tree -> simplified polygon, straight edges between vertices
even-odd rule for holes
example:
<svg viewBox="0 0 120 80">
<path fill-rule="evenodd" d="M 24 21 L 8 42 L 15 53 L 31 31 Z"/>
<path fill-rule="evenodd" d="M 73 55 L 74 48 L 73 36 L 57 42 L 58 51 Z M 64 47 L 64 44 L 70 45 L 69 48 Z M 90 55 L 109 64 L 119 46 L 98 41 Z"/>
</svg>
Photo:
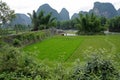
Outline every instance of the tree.
<svg viewBox="0 0 120 80">
<path fill-rule="evenodd" d="M 22 32 L 27 31 L 28 27 L 28 26 L 20 24 L 15 24 L 15 27 L 14 25 L 13 30 L 17 31 L 16 32 L 17 35 L 19 33 L 17 32 Z"/>
<path fill-rule="evenodd" d="M 11 10 L 7 4 L 7 3 L 0 1 L 0 21 L 1 25 L 6 25 L 4 24 L 8 23 L 15 17 L 14 10 Z"/>
<path fill-rule="evenodd" d="M 90 14 L 82 15 L 84 14 L 79 14 L 79 18 L 76 18 L 76 22 L 77 22 L 76 26 L 78 29 L 78 34 L 93 34 L 101 32 L 103 30 L 101 26 L 100 19 L 92 13 L 93 14 L 88 15 Z"/>
<path fill-rule="evenodd" d="M 44 21 L 45 29 L 56 25 L 55 18 L 52 17 L 52 13 L 47 14 L 44 18 L 45 20 Z"/>
<path fill-rule="evenodd" d="M 46 29 L 52 27 L 50 26 L 55 26 L 55 18 L 52 17 L 52 13 L 48 13 L 47 15 L 44 15 L 44 11 L 41 11 L 38 16 L 39 28 L 40 29 Z"/>
<path fill-rule="evenodd" d="M 52 18 L 52 13 L 48 13 L 47 15 L 44 15 L 44 11 L 39 11 L 41 12 L 37 15 L 35 11 L 33 11 L 33 14 L 28 13 L 28 14 L 31 18 L 33 25 L 33 31 L 36 31 L 40 29 L 46 29 L 52 26 L 55 26 L 55 18 Z"/>
<path fill-rule="evenodd" d="M 37 31 L 38 29 L 39 23 L 38 22 L 38 18 L 36 13 L 33 9 L 33 14 L 28 13 L 28 14 L 30 17 L 32 21 L 33 27 L 33 31 Z"/>
<path fill-rule="evenodd" d="M 62 21 L 58 21 L 57 24 L 57 28 L 60 29 L 76 29 L 75 24 L 76 24 L 76 20 L 64 20 Z"/>
<path fill-rule="evenodd" d="M 100 17 L 100 20 L 102 28 L 100 29 L 104 30 L 108 30 L 108 19 L 104 17 Z"/>
<path fill-rule="evenodd" d="M 115 17 L 109 20 L 109 31 L 112 32 L 120 32 L 120 16 L 116 16 L 118 17 Z"/>
<path fill-rule="evenodd" d="M 62 30 L 63 29 L 70 29 L 71 27 L 71 21 L 69 20 L 64 20 L 66 21 L 61 21 Z"/>
</svg>

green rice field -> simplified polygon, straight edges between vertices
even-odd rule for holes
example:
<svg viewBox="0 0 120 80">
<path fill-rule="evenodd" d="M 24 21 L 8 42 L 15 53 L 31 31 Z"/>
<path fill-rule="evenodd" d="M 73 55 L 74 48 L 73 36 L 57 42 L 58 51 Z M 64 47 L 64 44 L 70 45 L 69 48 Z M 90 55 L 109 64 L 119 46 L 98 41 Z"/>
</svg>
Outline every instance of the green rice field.
<svg viewBox="0 0 120 80">
<path fill-rule="evenodd" d="M 102 54 L 106 56 L 111 57 L 111 56 L 114 57 L 114 55 L 120 54 L 120 35 L 103 35 L 99 36 L 95 35 L 96 36 L 55 36 L 47 39 L 41 42 L 39 42 L 23 47 L 23 49 L 25 52 L 29 52 L 36 58 L 42 60 L 56 61 L 65 62 L 71 62 L 77 60 L 75 59 L 80 59 L 82 61 L 86 60 L 86 57 L 93 54 Z"/>
</svg>

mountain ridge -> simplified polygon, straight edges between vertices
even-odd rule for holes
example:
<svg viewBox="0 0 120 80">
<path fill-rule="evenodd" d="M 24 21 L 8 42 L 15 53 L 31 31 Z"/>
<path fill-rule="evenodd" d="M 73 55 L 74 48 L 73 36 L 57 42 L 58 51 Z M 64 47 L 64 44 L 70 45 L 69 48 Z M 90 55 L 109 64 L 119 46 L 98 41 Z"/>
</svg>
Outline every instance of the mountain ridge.
<svg viewBox="0 0 120 80">
<path fill-rule="evenodd" d="M 118 10 L 118 14 L 120 17 L 120 7 Z"/>
<path fill-rule="evenodd" d="M 107 18 L 110 18 L 120 15 L 120 7 L 117 11 L 115 8 L 113 4 L 109 3 L 95 2 L 93 8 L 88 11 L 89 12 L 84 11 L 80 11 L 79 13 L 75 13 L 70 17 L 72 18 L 70 18 L 68 10 L 66 8 L 62 8 L 60 12 L 58 14 L 58 11 L 53 8 L 48 4 L 44 4 L 38 7 L 40 8 L 37 9 L 37 13 L 38 15 L 41 10 L 42 10 L 46 13 L 44 14 L 48 14 L 48 13 L 52 12 L 52 17 L 55 17 L 56 19 L 56 20 L 60 21 L 73 19 L 79 16 L 77 15 L 80 13 L 85 14 L 88 13 L 93 13 L 99 16 L 103 16 Z M 27 15 L 19 13 L 20 14 L 16 13 L 16 17 L 14 21 L 13 20 L 13 24 L 22 24 L 27 25 L 31 24 L 30 16 L 29 18 Z"/>
<path fill-rule="evenodd" d="M 22 25 L 26 25 L 26 26 L 31 24 L 31 20 L 30 17 L 29 17 L 25 14 L 21 13 L 17 13 L 14 15 L 16 15 L 15 19 L 12 19 L 14 20 L 10 23 L 13 25 L 22 24 Z"/>
<path fill-rule="evenodd" d="M 93 9 L 89 12 L 91 13 L 91 12 L 99 16 L 103 16 L 107 18 L 111 18 L 116 16 L 117 15 L 117 11 L 113 5 L 114 4 L 108 3 L 95 2 L 94 5 Z"/>
<path fill-rule="evenodd" d="M 62 8 L 61 12 L 59 13 L 61 20 L 70 20 L 70 18 L 68 10 L 66 8 Z"/>
<path fill-rule="evenodd" d="M 48 4 L 44 4 L 38 7 L 40 8 L 37 9 L 37 13 L 38 15 L 40 11 L 44 11 L 45 15 L 52 12 L 52 17 L 54 17 L 58 20 L 60 20 L 60 18 L 58 17 L 60 17 L 58 12 L 56 12 L 58 11 L 54 9 Z"/>
</svg>

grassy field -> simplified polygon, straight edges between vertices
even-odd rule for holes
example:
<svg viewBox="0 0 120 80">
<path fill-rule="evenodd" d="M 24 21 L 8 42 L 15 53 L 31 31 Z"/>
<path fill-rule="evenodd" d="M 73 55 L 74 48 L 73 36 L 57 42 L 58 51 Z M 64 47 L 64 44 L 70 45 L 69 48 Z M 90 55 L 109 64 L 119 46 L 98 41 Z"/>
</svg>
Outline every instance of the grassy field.
<svg viewBox="0 0 120 80">
<path fill-rule="evenodd" d="M 35 57 L 42 60 L 45 59 L 52 61 L 69 62 L 75 61 L 76 59 L 80 59 L 82 61 L 87 60 L 85 59 L 89 57 L 88 56 L 95 53 L 98 54 L 98 53 L 103 54 L 106 56 L 111 57 L 111 56 L 114 57 L 113 55 L 119 54 L 120 52 L 120 35 L 105 35 L 107 36 L 101 35 L 103 36 L 72 36 L 74 37 L 66 36 L 55 36 L 51 38 L 49 38 L 41 42 L 38 42 L 34 44 L 29 45 L 23 48 L 24 51 L 27 51 L 34 55 Z"/>
</svg>

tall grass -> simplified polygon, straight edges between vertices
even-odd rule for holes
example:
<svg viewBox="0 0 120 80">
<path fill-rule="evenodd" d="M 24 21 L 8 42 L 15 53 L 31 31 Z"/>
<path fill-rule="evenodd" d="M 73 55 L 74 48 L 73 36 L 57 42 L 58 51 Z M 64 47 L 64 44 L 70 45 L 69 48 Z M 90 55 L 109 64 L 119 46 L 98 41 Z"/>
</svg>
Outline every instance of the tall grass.
<svg viewBox="0 0 120 80">
<path fill-rule="evenodd" d="M 60 61 L 64 62 L 65 61 L 69 62 L 73 61 L 72 62 L 76 60 L 76 59 L 80 59 L 82 61 L 89 60 L 85 57 L 91 55 L 93 53 L 97 53 L 104 54 L 106 58 L 107 57 L 111 57 L 112 60 L 118 52 L 119 54 L 120 50 L 120 45 L 119 41 L 120 39 L 119 35 L 109 35 L 107 36 L 103 35 L 99 36 L 95 35 L 97 36 L 74 36 L 70 37 L 66 36 L 56 36 L 45 40 L 41 42 L 36 43 L 25 47 L 24 46 L 23 50 L 26 51 L 33 53 L 35 56 L 37 58 L 41 60 L 45 60 L 44 59 L 52 61 Z"/>
<path fill-rule="evenodd" d="M 60 61 L 66 61 L 71 56 L 81 43 L 81 42 L 84 40 L 78 37 L 68 37 L 60 36 L 56 36 L 51 38 L 50 38 L 41 42 L 36 43 L 25 47 L 24 50 L 24 51 L 28 51 L 33 53 L 36 54 L 37 58 L 41 59 L 43 59 L 41 60 L 46 59 L 54 61 L 57 61 L 55 60 Z"/>
</svg>

